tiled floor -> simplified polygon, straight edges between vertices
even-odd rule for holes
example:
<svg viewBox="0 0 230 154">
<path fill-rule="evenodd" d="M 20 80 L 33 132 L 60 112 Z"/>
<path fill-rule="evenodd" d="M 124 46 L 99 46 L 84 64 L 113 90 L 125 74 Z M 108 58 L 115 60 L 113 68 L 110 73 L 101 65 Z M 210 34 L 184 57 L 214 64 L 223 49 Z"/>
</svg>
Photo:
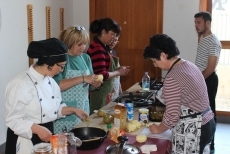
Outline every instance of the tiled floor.
<svg viewBox="0 0 230 154">
<path fill-rule="evenodd" d="M 230 154 L 230 124 L 222 123 L 217 123 L 217 127 L 215 135 L 215 154 Z"/>
</svg>

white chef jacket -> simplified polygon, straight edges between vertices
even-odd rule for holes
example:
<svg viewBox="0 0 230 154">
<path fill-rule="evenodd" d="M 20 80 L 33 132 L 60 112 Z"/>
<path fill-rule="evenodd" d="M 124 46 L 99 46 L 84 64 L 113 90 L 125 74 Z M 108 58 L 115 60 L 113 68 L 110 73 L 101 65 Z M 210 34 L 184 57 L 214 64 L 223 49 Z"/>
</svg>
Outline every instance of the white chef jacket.
<svg viewBox="0 0 230 154">
<path fill-rule="evenodd" d="M 62 107 L 66 106 L 65 104 L 61 104 L 61 95 L 60 88 L 52 77 L 44 76 L 40 74 L 31 66 L 28 71 L 26 71 L 18 75 L 7 85 L 5 95 L 6 99 L 5 108 L 5 120 L 6 126 L 10 128 L 18 136 L 17 145 L 17 154 L 29 154 L 33 152 L 32 147 L 33 149 L 32 140 L 31 142 L 32 134 L 31 127 L 34 123 L 38 124 L 50 122 L 55 120 L 58 118 L 65 117 L 61 113 Z"/>
</svg>

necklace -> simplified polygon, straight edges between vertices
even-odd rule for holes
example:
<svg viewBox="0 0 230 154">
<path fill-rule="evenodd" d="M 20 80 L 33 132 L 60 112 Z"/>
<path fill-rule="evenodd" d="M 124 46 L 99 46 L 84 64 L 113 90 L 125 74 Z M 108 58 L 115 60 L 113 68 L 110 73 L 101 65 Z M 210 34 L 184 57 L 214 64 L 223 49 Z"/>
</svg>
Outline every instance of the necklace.
<svg viewBox="0 0 230 154">
<path fill-rule="evenodd" d="M 172 65 L 168 71 L 166 75 L 167 77 L 167 75 L 171 70 L 175 64 L 181 60 L 181 58 L 178 58 Z"/>
</svg>

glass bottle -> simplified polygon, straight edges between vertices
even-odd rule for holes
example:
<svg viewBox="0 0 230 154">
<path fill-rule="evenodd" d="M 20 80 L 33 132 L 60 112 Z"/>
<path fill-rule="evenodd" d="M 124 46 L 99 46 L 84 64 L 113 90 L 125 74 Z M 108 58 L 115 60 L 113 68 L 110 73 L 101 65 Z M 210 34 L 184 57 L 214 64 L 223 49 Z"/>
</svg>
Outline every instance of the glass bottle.
<svg viewBox="0 0 230 154">
<path fill-rule="evenodd" d="M 127 109 L 124 104 L 120 103 L 119 103 L 115 106 L 114 113 L 114 127 L 120 129 L 120 130 L 124 130 L 126 129 L 127 117 Z"/>
</svg>

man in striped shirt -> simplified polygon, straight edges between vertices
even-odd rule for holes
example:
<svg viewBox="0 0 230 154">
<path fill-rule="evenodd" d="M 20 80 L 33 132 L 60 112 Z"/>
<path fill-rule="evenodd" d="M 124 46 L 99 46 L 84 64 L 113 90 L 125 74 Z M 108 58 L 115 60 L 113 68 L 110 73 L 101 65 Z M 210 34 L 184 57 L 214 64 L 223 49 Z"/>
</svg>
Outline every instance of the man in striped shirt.
<svg viewBox="0 0 230 154">
<path fill-rule="evenodd" d="M 206 12 L 200 12 L 196 14 L 195 13 L 194 19 L 195 17 L 195 25 L 197 33 L 201 36 L 199 42 L 197 50 L 196 61 L 195 63 L 198 67 L 204 76 L 208 91 L 209 100 L 211 108 L 214 113 L 214 118 L 216 123 L 216 108 L 215 101 L 218 85 L 218 77 L 215 71 L 216 71 L 216 67 L 218 63 L 219 58 L 221 49 L 221 44 L 217 37 L 212 33 L 211 28 L 211 21 L 212 19 L 210 13 Z M 211 143 L 211 153 L 214 153 L 214 137 Z"/>
</svg>

